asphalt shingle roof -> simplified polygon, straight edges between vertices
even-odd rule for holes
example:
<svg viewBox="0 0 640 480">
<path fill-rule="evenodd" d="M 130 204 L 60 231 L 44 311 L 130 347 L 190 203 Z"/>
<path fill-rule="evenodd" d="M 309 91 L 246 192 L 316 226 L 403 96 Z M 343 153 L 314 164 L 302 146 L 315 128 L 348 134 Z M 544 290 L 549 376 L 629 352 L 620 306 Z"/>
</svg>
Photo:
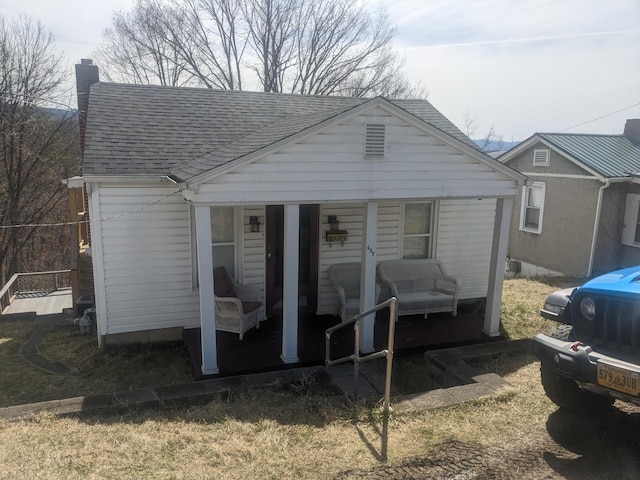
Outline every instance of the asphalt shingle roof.
<svg viewBox="0 0 640 480">
<path fill-rule="evenodd" d="M 170 174 L 186 180 L 266 147 L 365 103 L 371 99 L 347 97 L 317 96 L 156 86 L 97 83 L 91 87 L 83 163 L 83 174 L 103 175 Z M 477 149 L 474 143 L 426 100 L 393 100 L 392 103 L 467 145 Z"/>
<path fill-rule="evenodd" d="M 640 173 L 640 148 L 623 135 L 570 134 L 539 133 L 538 136 L 606 178 L 614 178 L 627 177 L 634 173 Z"/>
</svg>

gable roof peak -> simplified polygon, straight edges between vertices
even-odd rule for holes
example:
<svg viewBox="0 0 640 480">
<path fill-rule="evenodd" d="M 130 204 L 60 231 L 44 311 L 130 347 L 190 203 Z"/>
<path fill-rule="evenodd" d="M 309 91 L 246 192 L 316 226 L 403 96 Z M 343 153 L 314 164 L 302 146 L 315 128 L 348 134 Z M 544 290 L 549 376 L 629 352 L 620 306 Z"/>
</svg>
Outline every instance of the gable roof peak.
<svg viewBox="0 0 640 480">
<path fill-rule="evenodd" d="M 561 155 L 604 178 L 622 178 L 629 177 L 631 172 L 640 172 L 640 147 L 632 143 L 628 138 L 621 134 L 592 134 L 570 133 L 537 133 L 504 154 L 498 159 L 503 163 L 507 162 L 521 154 L 530 148 L 534 148 L 538 142 L 541 142 Z"/>
<path fill-rule="evenodd" d="M 83 172 L 88 175 L 173 174 L 186 180 L 268 147 L 348 112 L 378 106 L 405 112 L 418 121 L 425 122 L 459 142 L 472 146 L 471 141 L 451 122 L 426 100 L 391 100 L 381 96 L 371 98 L 291 94 L 284 93 L 220 90 L 186 87 L 123 84 L 99 82 L 91 89 Z"/>
</svg>

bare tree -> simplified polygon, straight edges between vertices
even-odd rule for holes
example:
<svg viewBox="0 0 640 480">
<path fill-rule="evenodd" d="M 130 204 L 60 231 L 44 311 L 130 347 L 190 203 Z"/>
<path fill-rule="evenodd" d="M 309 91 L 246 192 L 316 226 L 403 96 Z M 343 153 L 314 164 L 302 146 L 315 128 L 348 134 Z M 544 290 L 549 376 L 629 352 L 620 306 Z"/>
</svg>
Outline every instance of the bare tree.
<svg viewBox="0 0 640 480">
<path fill-rule="evenodd" d="M 504 135 L 498 135 L 495 131 L 495 125 L 492 125 L 482 139 L 476 141 L 477 145 L 483 150 L 487 152 L 500 151 L 505 150 L 507 146 L 504 140 Z M 463 125 L 465 134 L 470 138 L 475 135 L 478 129 L 478 117 L 471 114 L 469 110 L 467 109 L 464 114 L 464 125 Z"/>
<path fill-rule="evenodd" d="M 380 73 L 377 75 L 378 69 L 352 76 L 347 84 L 340 89 L 341 93 L 348 96 L 366 97 L 383 96 L 387 98 L 403 99 L 424 99 L 428 98 L 428 93 L 422 82 L 412 83 L 400 69 L 400 65 L 391 71 L 389 64 L 384 65 L 380 64 Z"/>
<path fill-rule="evenodd" d="M 464 132 L 470 139 L 477 132 L 478 126 L 478 121 L 477 116 L 471 114 L 468 108 L 464 113 Z"/>
<path fill-rule="evenodd" d="M 255 58 L 252 68 L 258 76 L 265 92 L 282 92 L 285 87 L 285 76 L 290 68 L 295 66 L 296 54 L 300 49 L 299 40 L 296 36 L 296 32 L 304 28 L 302 16 L 306 13 L 304 0 L 245 0 L 243 4 L 243 11 L 249 32 L 250 45 L 252 45 Z"/>
<path fill-rule="evenodd" d="M 416 90 L 402 73 L 403 61 L 390 46 L 396 32 L 391 25 L 386 11 L 382 9 L 374 17 L 368 12 L 362 0 L 163 0 L 139 0 L 129 14 L 114 14 L 114 25 L 105 32 L 103 44 L 99 51 L 98 60 L 104 62 L 103 69 L 113 72 L 123 80 L 138 83 L 162 83 L 167 65 L 173 64 L 176 70 L 190 73 L 189 82 L 210 88 L 244 89 L 255 76 L 263 91 L 329 95 L 334 94 L 368 96 L 383 94 L 395 97 L 405 97 Z"/>
<path fill-rule="evenodd" d="M 169 35 L 170 41 L 193 75 L 203 85 L 210 88 L 242 90 L 242 61 L 247 43 L 247 35 L 244 26 L 241 0 L 182 0 L 173 3 L 175 9 L 181 11 L 187 21 L 186 26 L 190 36 L 190 43 L 183 41 L 185 26 L 173 29 L 170 22 L 166 23 L 166 31 Z"/>
<path fill-rule="evenodd" d="M 67 221 L 68 213 L 64 202 L 66 195 L 61 180 L 69 175 L 78 164 L 76 123 L 68 110 L 55 110 L 43 108 L 55 100 L 67 73 L 61 55 L 56 53 L 54 40 L 41 23 L 24 16 L 10 23 L 0 15 L 0 151 L 2 174 L 0 178 L 0 284 L 4 283 L 9 275 L 23 268 L 30 268 L 37 262 L 32 256 L 24 254 L 26 249 L 46 244 L 45 238 L 53 239 L 55 244 L 61 238 L 68 238 L 68 227 L 61 227 L 56 231 L 37 228 L 35 224 Z M 45 259 L 43 263 L 60 268 L 63 261 L 59 253 L 48 250 L 34 257 Z"/>
<path fill-rule="evenodd" d="M 168 85 L 175 86 L 187 85 L 193 81 L 192 69 L 189 69 L 176 45 L 180 45 L 182 50 L 190 50 L 193 46 L 190 35 L 186 35 L 184 28 L 188 21 L 183 11 L 153 0 L 137 0 L 131 12 L 114 12 L 111 27 L 106 29 L 103 34 L 105 41 L 95 52 L 96 60 L 108 68 L 103 69 L 103 75 L 108 79 L 115 79 L 131 83 Z M 180 32 L 179 40 L 172 37 Z"/>
<path fill-rule="evenodd" d="M 495 125 L 492 125 L 487 133 L 483 138 L 483 142 L 480 146 L 483 150 L 488 151 L 501 151 L 506 149 L 506 144 L 504 140 L 504 136 L 496 134 L 495 129 Z"/>
<path fill-rule="evenodd" d="M 296 92 L 327 95 L 337 93 L 345 93 L 348 89 L 362 97 L 399 73 L 402 63 L 390 46 L 396 32 L 389 22 L 387 12 L 381 9 L 373 20 L 361 2 L 354 0 L 328 0 L 321 2 L 307 1 L 304 22 L 299 32 L 298 69 L 292 90 Z M 360 87 L 354 92 L 352 82 Z"/>
</svg>

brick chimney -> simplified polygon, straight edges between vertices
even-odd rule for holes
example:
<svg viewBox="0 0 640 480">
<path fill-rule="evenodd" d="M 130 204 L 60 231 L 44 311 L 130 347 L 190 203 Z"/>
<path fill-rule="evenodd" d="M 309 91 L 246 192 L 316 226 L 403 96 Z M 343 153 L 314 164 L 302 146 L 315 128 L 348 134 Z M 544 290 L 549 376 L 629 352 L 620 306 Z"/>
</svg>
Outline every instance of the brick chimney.
<svg viewBox="0 0 640 480">
<path fill-rule="evenodd" d="M 628 138 L 635 146 L 640 146 L 640 119 L 627 119 L 624 130 L 624 136 Z"/>
<path fill-rule="evenodd" d="M 82 152 L 84 152 L 84 146 L 89 97 L 90 86 L 99 81 L 99 72 L 98 67 L 94 65 L 91 59 L 81 59 L 81 63 L 75 65 L 77 92 L 77 99 L 79 118 L 80 142 Z"/>
</svg>

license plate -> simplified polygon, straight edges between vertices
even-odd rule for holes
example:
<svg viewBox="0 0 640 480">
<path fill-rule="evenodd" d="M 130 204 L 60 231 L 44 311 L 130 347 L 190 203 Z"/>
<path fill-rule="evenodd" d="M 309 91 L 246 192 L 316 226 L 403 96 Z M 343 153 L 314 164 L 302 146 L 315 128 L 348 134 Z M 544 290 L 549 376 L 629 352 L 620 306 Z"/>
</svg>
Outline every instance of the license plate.
<svg viewBox="0 0 640 480">
<path fill-rule="evenodd" d="M 635 372 L 600 362 L 597 363 L 598 384 L 602 386 L 626 393 L 637 397 L 640 393 L 640 384 L 638 372 Z"/>
</svg>

